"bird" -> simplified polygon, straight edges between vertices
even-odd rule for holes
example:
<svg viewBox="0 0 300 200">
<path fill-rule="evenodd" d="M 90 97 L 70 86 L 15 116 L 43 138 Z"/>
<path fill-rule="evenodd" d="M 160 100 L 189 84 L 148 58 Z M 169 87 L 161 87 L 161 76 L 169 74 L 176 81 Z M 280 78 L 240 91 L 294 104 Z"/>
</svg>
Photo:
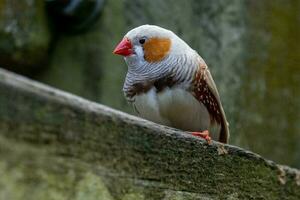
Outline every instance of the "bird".
<svg viewBox="0 0 300 200">
<path fill-rule="evenodd" d="M 123 87 L 124 95 L 128 102 L 132 104 L 134 109 L 140 117 L 161 124 L 188 132 L 195 136 L 203 138 L 210 143 L 211 139 L 223 143 L 228 143 L 229 135 L 229 127 L 216 85 L 209 70 L 207 65 L 201 56 L 183 40 L 170 30 L 154 25 L 145 24 L 137 27 L 129 31 L 115 48 L 112 53 L 123 56 L 128 68 Z"/>
</svg>

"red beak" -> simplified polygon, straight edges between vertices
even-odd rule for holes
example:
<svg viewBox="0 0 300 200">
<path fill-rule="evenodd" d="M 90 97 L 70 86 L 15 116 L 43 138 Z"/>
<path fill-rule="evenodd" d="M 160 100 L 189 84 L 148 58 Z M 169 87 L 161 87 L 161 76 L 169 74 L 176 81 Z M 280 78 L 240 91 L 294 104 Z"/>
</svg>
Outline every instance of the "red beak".
<svg viewBox="0 0 300 200">
<path fill-rule="evenodd" d="M 128 56 L 132 54 L 132 45 L 129 39 L 127 38 L 123 38 L 123 39 L 116 47 L 113 52 L 115 54 L 121 55 L 124 56 Z"/>
</svg>

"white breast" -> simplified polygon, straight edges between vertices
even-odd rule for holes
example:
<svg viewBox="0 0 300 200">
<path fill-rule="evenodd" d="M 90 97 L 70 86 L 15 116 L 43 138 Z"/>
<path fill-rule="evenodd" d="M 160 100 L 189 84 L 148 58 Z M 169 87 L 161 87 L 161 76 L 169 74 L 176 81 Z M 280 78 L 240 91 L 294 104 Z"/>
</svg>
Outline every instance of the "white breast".
<svg viewBox="0 0 300 200">
<path fill-rule="evenodd" d="M 141 117 L 161 124 L 166 125 L 177 128 L 182 130 L 191 131 L 201 131 L 209 129 L 210 125 L 210 119 L 209 114 L 205 106 L 196 99 L 188 92 L 183 89 L 179 88 L 165 89 L 157 94 L 154 87 L 146 93 L 136 96 L 134 104 Z"/>
<path fill-rule="evenodd" d="M 134 105 L 139 115 L 144 118 L 157 123 L 170 126 L 171 124 L 169 121 L 161 116 L 160 111 L 158 99 L 157 95 L 156 90 L 155 88 L 151 88 L 147 93 L 139 94 L 141 95 L 136 95 L 135 98 Z"/>
</svg>

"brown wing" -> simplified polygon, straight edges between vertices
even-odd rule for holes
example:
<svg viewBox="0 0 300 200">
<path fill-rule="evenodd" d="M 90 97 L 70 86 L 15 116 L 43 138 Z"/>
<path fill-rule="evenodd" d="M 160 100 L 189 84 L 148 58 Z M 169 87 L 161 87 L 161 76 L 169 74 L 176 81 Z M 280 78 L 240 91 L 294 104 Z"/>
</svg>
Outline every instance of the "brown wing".
<svg viewBox="0 0 300 200">
<path fill-rule="evenodd" d="M 228 141 L 229 135 L 228 123 L 226 119 L 225 113 L 221 104 L 220 97 L 217 90 L 216 86 L 206 64 L 205 63 L 201 63 L 201 64 L 198 71 L 195 76 L 193 86 L 194 84 L 193 92 L 194 90 L 194 95 L 197 99 L 197 100 L 201 102 L 205 105 L 207 109 L 210 114 L 210 118 L 212 123 L 217 123 L 221 125 L 221 129 L 219 137 L 219 141 L 225 143 L 229 142 Z"/>
</svg>

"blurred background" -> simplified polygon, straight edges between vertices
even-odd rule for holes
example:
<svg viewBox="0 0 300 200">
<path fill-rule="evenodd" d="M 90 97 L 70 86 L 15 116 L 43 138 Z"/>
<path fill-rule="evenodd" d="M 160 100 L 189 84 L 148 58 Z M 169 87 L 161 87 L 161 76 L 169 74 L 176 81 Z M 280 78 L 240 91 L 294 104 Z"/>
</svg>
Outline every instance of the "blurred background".
<svg viewBox="0 0 300 200">
<path fill-rule="evenodd" d="M 127 68 L 122 58 L 112 54 L 113 49 L 127 31 L 142 24 L 155 24 L 174 31 L 203 57 L 210 68 L 220 93 L 224 108 L 230 125 L 231 135 L 230 143 L 258 153 L 281 164 L 287 164 L 300 169 L 300 0 L 253 1 L 247 0 L 233 0 L 229 1 L 219 0 L 163 0 L 35 0 L 0 0 L 0 67 L 8 69 L 66 91 L 129 113 L 134 113 L 123 97 L 122 87 Z"/>
</svg>

